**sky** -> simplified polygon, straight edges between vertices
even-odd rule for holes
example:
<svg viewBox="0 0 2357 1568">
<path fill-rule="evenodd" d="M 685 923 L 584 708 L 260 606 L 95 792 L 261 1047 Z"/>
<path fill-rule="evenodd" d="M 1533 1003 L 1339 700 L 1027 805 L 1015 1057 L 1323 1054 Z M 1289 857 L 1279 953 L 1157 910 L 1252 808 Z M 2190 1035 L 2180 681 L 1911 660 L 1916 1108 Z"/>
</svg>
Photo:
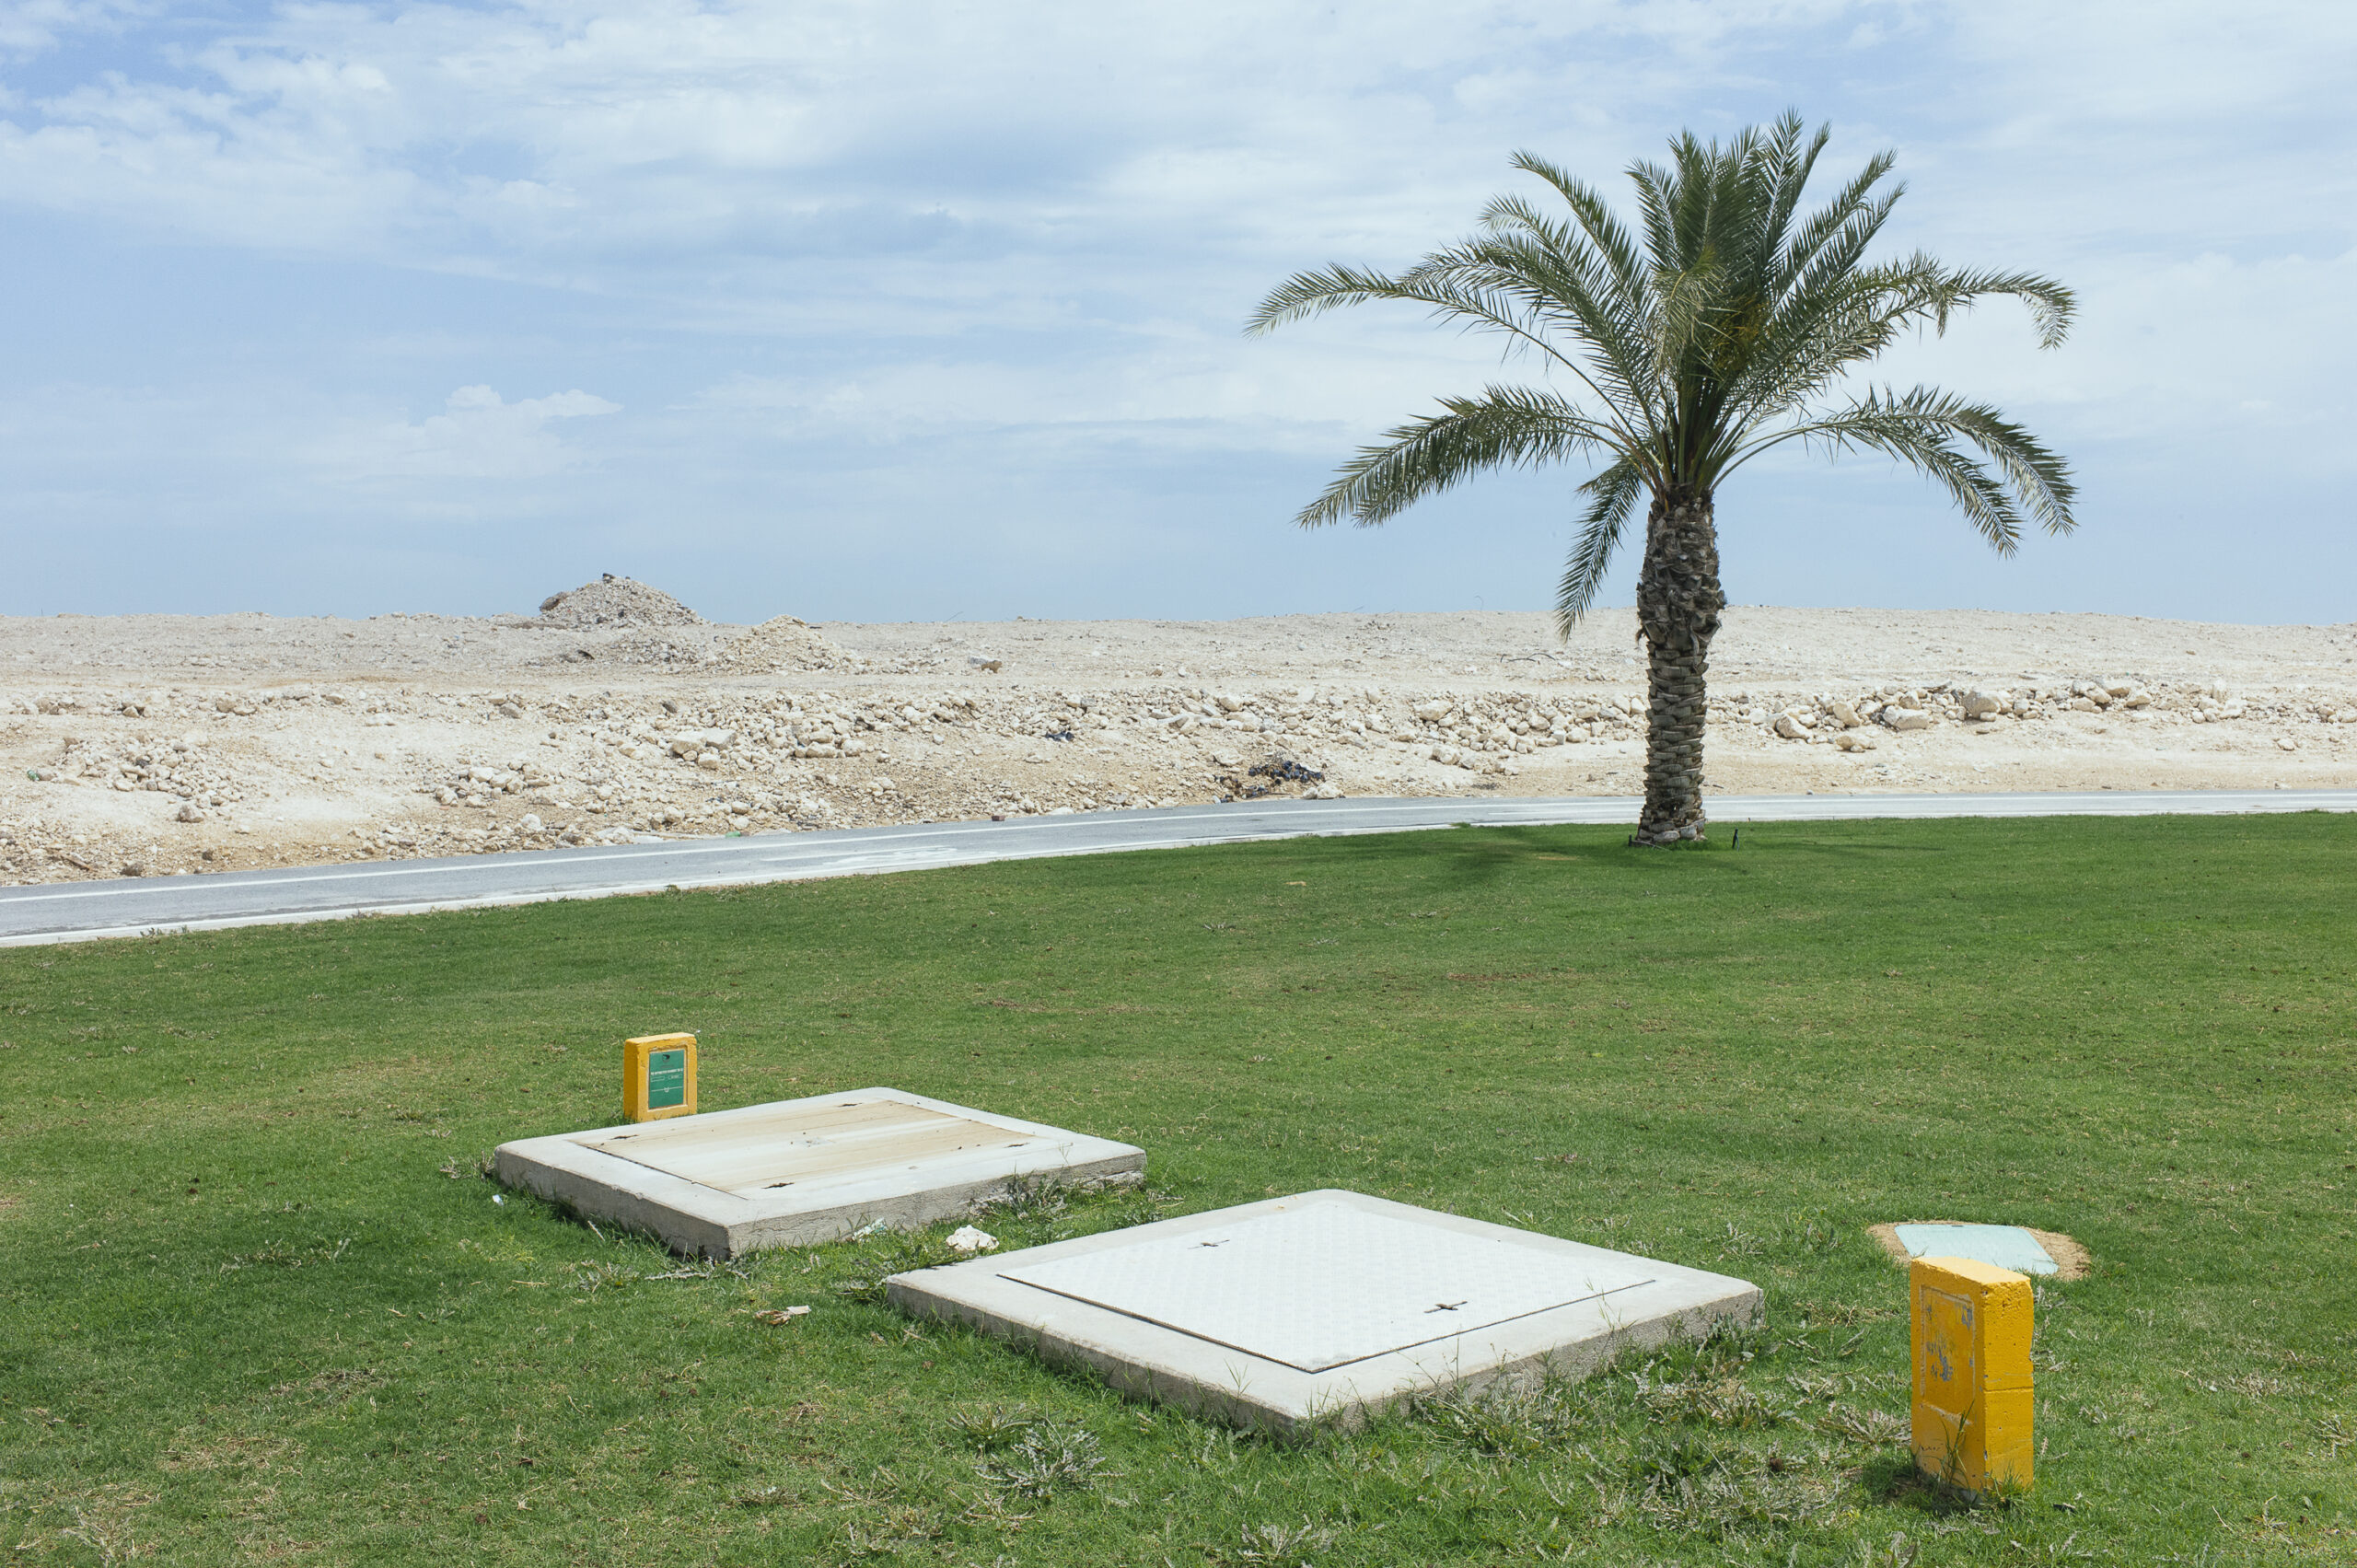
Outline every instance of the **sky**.
<svg viewBox="0 0 2357 1568">
<path fill-rule="evenodd" d="M 1339 261 L 1391 270 L 1469 232 L 1493 193 L 1545 194 L 1508 159 L 1528 148 L 1625 198 L 1625 169 L 1683 129 L 1718 138 L 1792 109 L 1833 127 L 1823 185 L 1887 147 L 1907 185 L 1883 249 L 2059 276 L 2082 302 L 2071 341 L 2040 352 L 2024 311 L 2003 302 L 1891 355 L 1877 378 L 1932 381 L 1999 404 L 2069 457 L 2083 486 L 2077 533 L 1995 557 L 1929 484 L 1875 459 L 1763 460 L 1717 495 L 1726 592 L 1738 604 L 2076 610 L 2247 622 L 2357 621 L 2356 441 L 2357 6 L 2309 4 L 1553 0 L 1450 5 L 880 3 L 172 4 L 168 0 L 0 0 L 0 613 L 526 611 L 606 571 L 645 579 L 719 621 L 1222 618 L 1301 611 L 1545 609 L 1570 539 L 1582 469 L 1486 476 L 1377 528 L 1297 529 L 1291 519 L 1355 447 L 1447 395 L 1538 373 L 1403 308 L 1363 308 L 1248 340 L 1248 313 L 1287 273 Z M 1630 601 L 1633 558 L 1602 598 Z"/>
</svg>

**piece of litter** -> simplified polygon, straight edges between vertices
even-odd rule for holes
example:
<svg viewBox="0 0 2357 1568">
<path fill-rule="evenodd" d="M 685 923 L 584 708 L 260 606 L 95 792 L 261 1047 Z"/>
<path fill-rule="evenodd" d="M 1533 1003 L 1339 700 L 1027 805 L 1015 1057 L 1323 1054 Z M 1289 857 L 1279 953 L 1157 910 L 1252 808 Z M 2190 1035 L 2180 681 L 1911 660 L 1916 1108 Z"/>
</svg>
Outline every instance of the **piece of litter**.
<svg viewBox="0 0 2357 1568">
<path fill-rule="evenodd" d="M 886 1228 L 885 1222 L 879 1220 L 872 1222 L 852 1232 L 847 1239 L 857 1240 L 875 1235 Z"/>
<path fill-rule="evenodd" d="M 993 1250 L 997 1245 L 996 1237 L 969 1224 L 946 1237 L 946 1245 L 954 1250 L 963 1253 L 971 1253 Z"/>
<path fill-rule="evenodd" d="M 811 1312 L 811 1307 L 805 1305 L 797 1305 L 780 1309 L 769 1309 L 754 1313 L 757 1321 L 775 1325 L 783 1325 Z"/>
<path fill-rule="evenodd" d="M 504 1195 L 494 1194 L 492 1200 L 494 1204 L 500 1205 L 504 1205 Z"/>
</svg>

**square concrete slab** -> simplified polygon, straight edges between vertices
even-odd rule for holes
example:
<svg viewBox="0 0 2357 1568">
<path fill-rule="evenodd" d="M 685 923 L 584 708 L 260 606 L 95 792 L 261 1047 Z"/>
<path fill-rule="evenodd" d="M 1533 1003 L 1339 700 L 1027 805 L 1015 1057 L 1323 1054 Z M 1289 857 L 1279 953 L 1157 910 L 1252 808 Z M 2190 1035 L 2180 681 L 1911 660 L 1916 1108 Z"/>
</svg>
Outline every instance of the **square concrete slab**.
<svg viewBox="0 0 2357 1568">
<path fill-rule="evenodd" d="M 1047 1179 L 1088 1182 L 1136 1178 L 1146 1158 L 1138 1147 L 880 1087 L 514 1142 L 495 1151 L 495 1172 L 501 1182 L 569 1203 L 586 1214 L 654 1234 L 679 1252 L 727 1259 L 761 1248 L 806 1245 L 835 1239 L 874 1224 L 904 1228 L 964 1214 L 977 1202 L 1020 1183 Z"/>
<path fill-rule="evenodd" d="M 1967 1259 L 2025 1274 L 2051 1275 L 2059 1272 L 2059 1263 L 2031 1232 L 2024 1227 L 1989 1224 L 1923 1223 L 1895 1225 L 1893 1232 L 1910 1257 L 1955 1257 Z"/>
<path fill-rule="evenodd" d="M 1324 1190 L 892 1277 L 888 1297 L 910 1314 L 960 1320 L 1065 1364 L 1090 1366 L 1123 1391 L 1280 1434 L 1320 1420 L 1350 1424 L 1402 1397 L 1548 1376 L 1583 1376 L 1625 1347 L 1758 1318 L 1761 1292 L 1741 1280 L 1351 1192 Z"/>
</svg>

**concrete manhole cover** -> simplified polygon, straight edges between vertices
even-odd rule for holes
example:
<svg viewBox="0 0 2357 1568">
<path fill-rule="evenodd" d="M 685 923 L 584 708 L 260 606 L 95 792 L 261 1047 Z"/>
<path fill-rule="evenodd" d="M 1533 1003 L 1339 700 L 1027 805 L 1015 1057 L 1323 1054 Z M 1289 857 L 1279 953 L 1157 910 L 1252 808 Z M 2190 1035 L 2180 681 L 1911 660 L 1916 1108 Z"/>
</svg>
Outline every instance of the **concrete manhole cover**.
<svg viewBox="0 0 2357 1568">
<path fill-rule="evenodd" d="M 954 1216 L 1013 1181 L 1045 1179 L 1083 1181 L 1132 1177 L 1144 1168 L 1144 1154 L 1133 1146 L 880 1087 L 509 1143 L 495 1152 L 499 1179 L 569 1203 L 589 1216 L 651 1232 L 679 1251 L 725 1258 L 765 1247 L 806 1245 L 838 1238 L 874 1222 L 907 1227 Z"/>
<path fill-rule="evenodd" d="M 1403 1396 L 1499 1378 L 1584 1375 L 1623 1346 L 1758 1316 L 1760 1292 L 1740 1280 L 1345 1191 L 1312 1192 L 893 1277 L 890 1299 L 911 1314 L 957 1318 L 1038 1348 L 1051 1359 L 1094 1366 L 1117 1387 L 1210 1415 L 1282 1432 L 1318 1418 L 1350 1421 Z"/>
<path fill-rule="evenodd" d="M 1210 1231 L 1138 1239 L 1028 1266 L 1000 1268 L 1001 1276 L 1306 1371 L 1319 1372 L 1652 1283 L 1655 1272 L 1643 1259 L 1569 1256 L 1507 1237 L 1440 1232 L 1420 1220 L 1328 1202 L 1258 1214 Z M 1316 1294 L 1303 1291 L 1304 1281 L 1319 1282 Z"/>
</svg>

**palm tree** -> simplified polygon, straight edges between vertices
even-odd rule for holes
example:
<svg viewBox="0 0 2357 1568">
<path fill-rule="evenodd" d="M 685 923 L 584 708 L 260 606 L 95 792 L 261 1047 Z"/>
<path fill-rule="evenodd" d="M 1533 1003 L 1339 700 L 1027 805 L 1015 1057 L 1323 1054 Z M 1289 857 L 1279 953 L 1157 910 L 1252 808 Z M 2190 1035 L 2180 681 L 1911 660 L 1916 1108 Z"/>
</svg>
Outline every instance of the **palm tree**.
<svg viewBox="0 0 2357 1568">
<path fill-rule="evenodd" d="M 1585 458 L 1602 466 L 1578 488 L 1586 504 L 1555 599 L 1564 634 L 1591 604 L 1640 495 L 1649 500 L 1636 612 L 1650 667 L 1646 794 L 1633 844 L 1666 844 L 1704 837 L 1701 766 L 1707 656 L 1723 611 L 1713 506 L 1718 485 L 1744 462 L 1789 442 L 1886 454 L 1933 478 L 2000 555 L 2016 550 L 2025 512 L 2053 534 L 2073 528 L 2068 465 L 1999 411 L 1932 388 L 1849 389 L 1848 377 L 1910 328 L 1943 332 L 1952 314 L 1988 296 L 2024 300 L 2044 348 L 2061 343 L 2074 308 L 2072 293 L 2052 280 L 2023 273 L 1952 270 L 1927 255 L 1869 264 L 1864 258 L 1904 187 L 1878 191 L 1895 158 L 1878 154 L 1820 210 L 1800 217 L 1801 194 L 1830 132 L 1806 138 L 1797 113 L 1745 132 L 1724 145 L 1678 136 L 1668 166 L 1631 165 L 1640 228 L 1632 235 L 1593 189 L 1533 154 L 1516 154 L 1513 166 L 1545 180 L 1570 209 L 1566 218 L 1511 195 L 1491 202 L 1477 237 L 1433 252 L 1399 276 L 1339 265 L 1292 276 L 1263 301 L 1247 329 L 1254 334 L 1341 306 L 1387 299 L 1424 306 L 1441 319 L 1494 333 L 1543 366 L 1556 386 L 1492 386 L 1397 428 L 1351 459 L 1298 523 L 1376 525 L 1481 470 Z"/>
</svg>

